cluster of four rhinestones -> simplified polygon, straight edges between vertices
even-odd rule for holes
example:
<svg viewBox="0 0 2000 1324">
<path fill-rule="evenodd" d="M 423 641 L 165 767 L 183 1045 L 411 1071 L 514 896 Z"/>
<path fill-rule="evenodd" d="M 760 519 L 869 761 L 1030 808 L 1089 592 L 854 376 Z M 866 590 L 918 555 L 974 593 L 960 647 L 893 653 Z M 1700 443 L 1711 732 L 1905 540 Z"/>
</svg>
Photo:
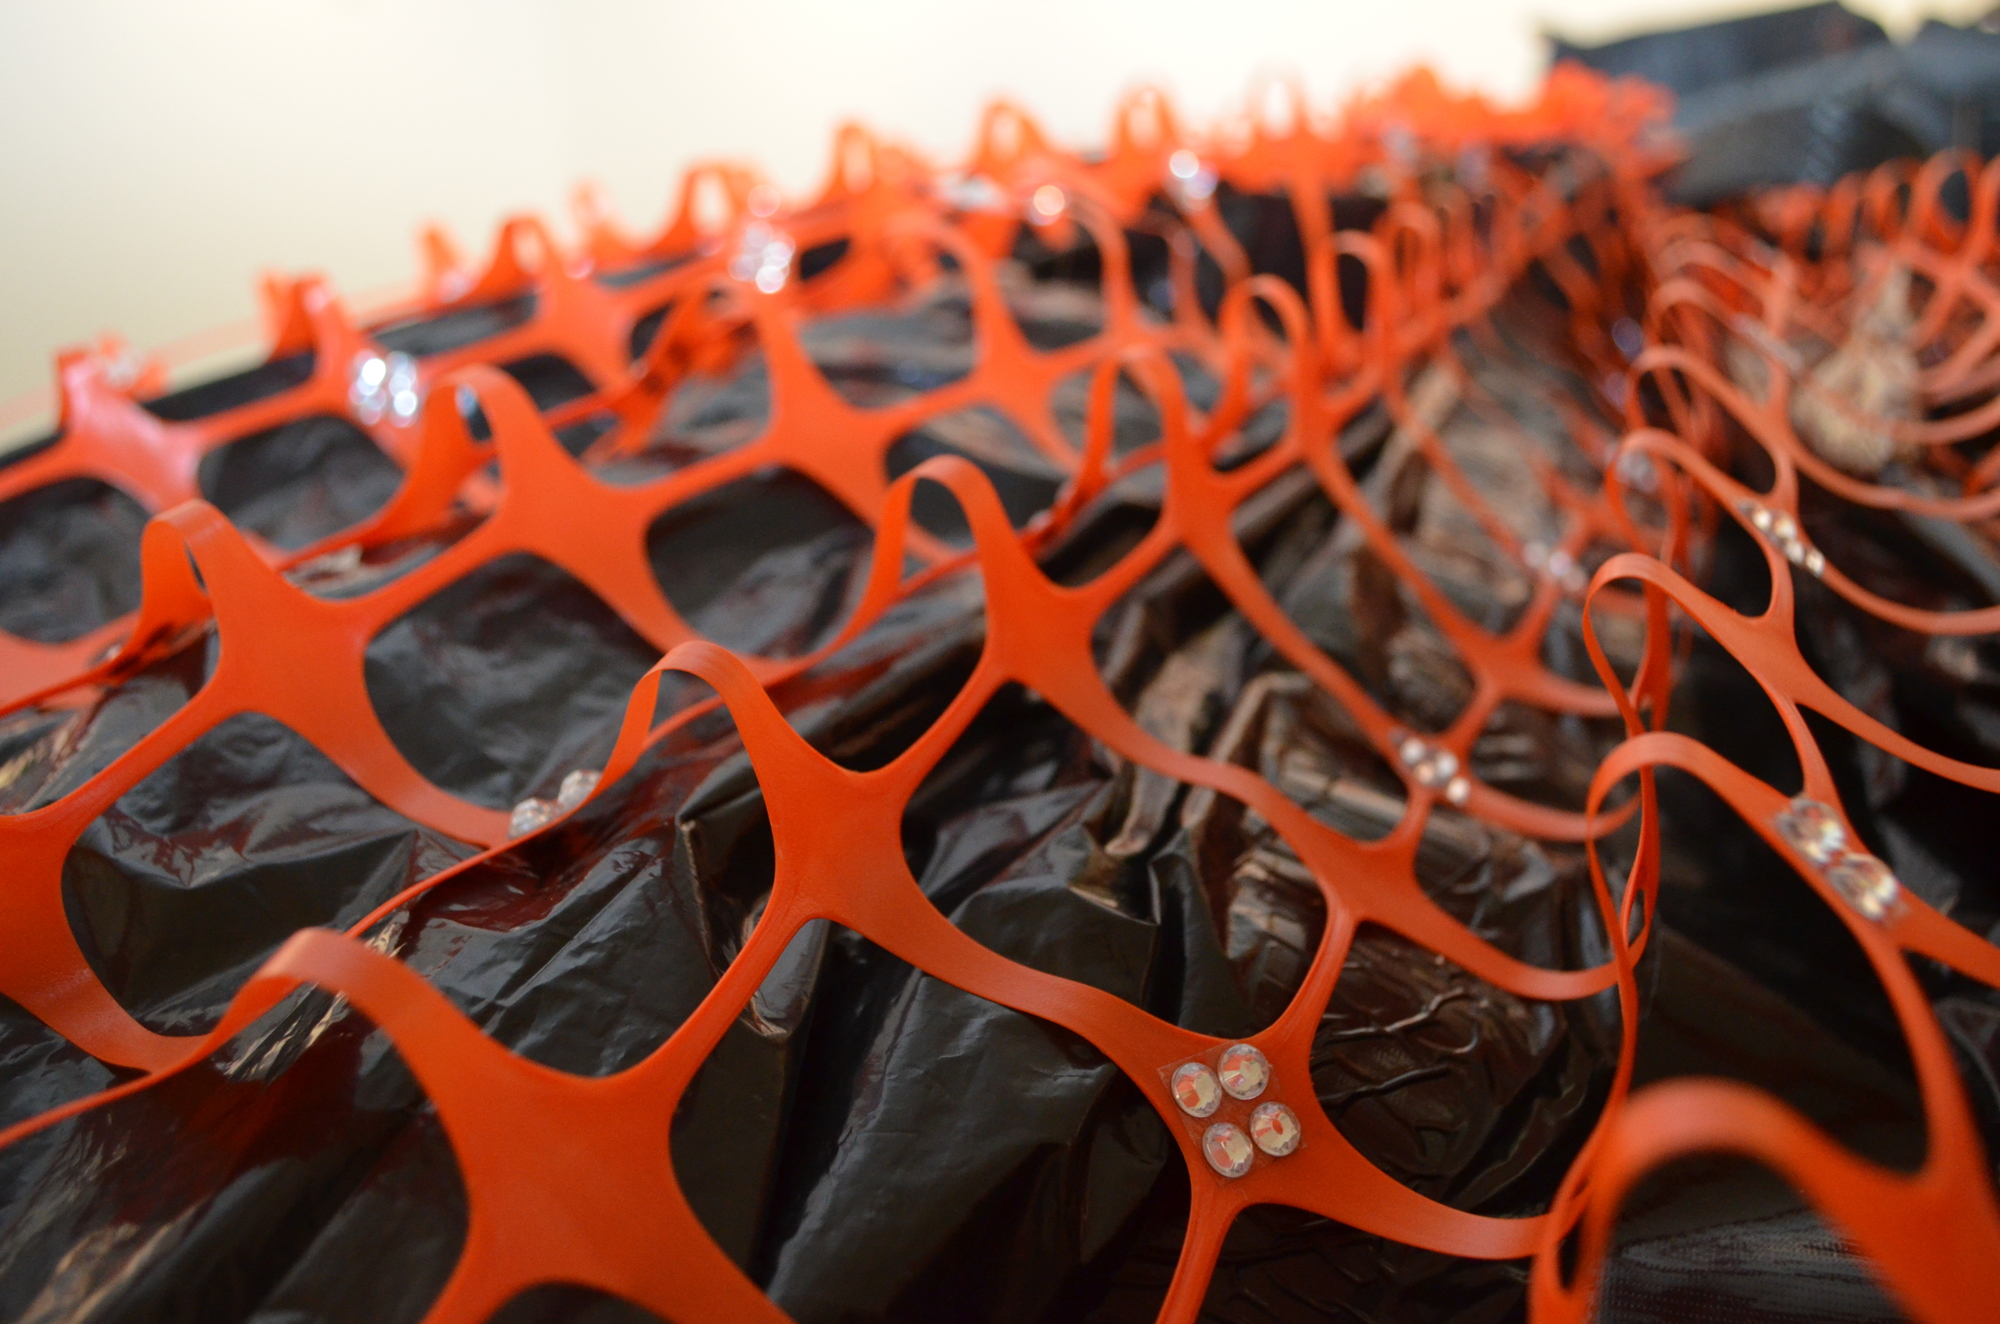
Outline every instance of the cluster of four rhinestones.
<svg viewBox="0 0 2000 1324">
<path fill-rule="evenodd" d="M 1272 1074 L 1268 1060 L 1256 1046 L 1240 1043 L 1225 1047 L 1213 1067 L 1203 1061 L 1186 1061 L 1173 1069 L 1169 1078 L 1170 1093 L 1180 1110 L 1193 1119 L 1213 1117 L 1226 1098 L 1247 1102 L 1257 1099 L 1268 1087 Z M 1201 1151 L 1212 1168 L 1225 1178 L 1239 1178 L 1251 1171 L 1258 1150 L 1275 1159 L 1291 1154 L 1302 1139 L 1299 1120 L 1291 1108 L 1281 1102 L 1267 1101 L 1251 1109 L 1246 1126 L 1222 1119 L 1209 1125 L 1201 1136 Z"/>
</svg>

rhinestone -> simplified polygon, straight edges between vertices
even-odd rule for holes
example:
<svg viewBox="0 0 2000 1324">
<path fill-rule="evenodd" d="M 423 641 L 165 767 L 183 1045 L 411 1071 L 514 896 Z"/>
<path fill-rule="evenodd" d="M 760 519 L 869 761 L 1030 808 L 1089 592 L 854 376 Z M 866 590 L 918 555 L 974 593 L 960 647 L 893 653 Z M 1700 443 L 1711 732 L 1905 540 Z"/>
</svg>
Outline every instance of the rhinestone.
<svg viewBox="0 0 2000 1324">
<path fill-rule="evenodd" d="M 1619 318 L 1612 324 L 1611 337 L 1615 345 L 1628 360 L 1636 359 L 1644 347 L 1644 337 L 1642 329 L 1635 321 L 1629 318 Z"/>
<path fill-rule="evenodd" d="M 782 288 L 786 280 L 786 269 L 780 266 L 764 265 L 757 270 L 754 283 L 761 292 L 768 294 L 773 293 Z"/>
<path fill-rule="evenodd" d="M 1255 1098 L 1265 1090 L 1270 1078 L 1270 1068 L 1267 1060 L 1259 1049 L 1250 1044 L 1236 1044 L 1224 1050 L 1219 1061 L 1218 1073 L 1222 1088 L 1235 1098 L 1245 1100 Z"/>
<path fill-rule="evenodd" d="M 1198 156 L 1190 150 L 1183 148 L 1172 153 L 1169 160 L 1170 171 L 1176 178 L 1185 181 L 1194 178 L 1200 168 L 1200 161 Z"/>
<path fill-rule="evenodd" d="M 1222 1095 L 1214 1072 L 1203 1063 L 1186 1063 L 1174 1072 L 1170 1086 L 1176 1102 L 1190 1116 L 1203 1117 L 1211 1115 L 1220 1104 Z"/>
<path fill-rule="evenodd" d="M 1063 189 L 1056 184 L 1044 184 L 1034 190 L 1031 203 L 1036 218 L 1042 223 L 1046 223 L 1060 216 L 1067 205 L 1067 198 Z"/>
<path fill-rule="evenodd" d="M 1457 774 L 1460 766 L 1457 756 L 1449 750 L 1439 750 L 1433 760 L 1434 770 L 1432 784 L 1442 784 Z"/>
<path fill-rule="evenodd" d="M 1788 561 L 1794 564 L 1803 564 L 1806 550 L 1802 543 L 1795 539 L 1782 543 L 1782 550 Z"/>
<path fill-rule="evenodd" d="M 1005 208 L 1005 195 L 991 178 L 983 175 L 948 177 L 939 182 L 938 188 L 952 204 L 963 210 L 980 210 L 997 211 Z"/>
<path fill-rule="evenodd" d="M 1231 1123 L 1219 1123 L 1209 1127 L 1203 1136 L 1202 1149 L 1205 1158 L 1218 1173 L 1227 1178 L 1239 1178 L 1251 1169 L 1255 1153 L 1250 1140 L 1241 1128 Z"/>
<path fill-rule="evenodd" d="M 1273 1157 L 1284 1157 L 1297 1148 L 1302 1133 L 1296 1114 L 1285 1104 L 1267 1101 L 1253 1111 L 1250 1122 L 1250 1134 L 1258 1147 Z"/>
<path fill-rule="evenodd" d="M 1807 548 L 1804 554 L 1804 568 L 1815 577 L 1821 576 L 1825 570 L 1826 560 L 1823 554 L 1817 548 Z"/>
<path fill-rule="evenodd" d="M 104 370 L 105 381 L 116 390 L 128 391 L 137 383 L 144 369 L 143 361 L 128 348 L 106 363 Z"/>
<path fill-rule="evenodd" d="M 1196 204 L 1203 202 L 1213 194 L 1219 179 L 1218 173 L 1212 166 L 1200 166 L 1192 176 L 1180 181 L 1179 188 L 1180 195 L 1185 203 Z"/>
<path fill-rule="evenodd" d="M 1399 746 L 1398 755 L 1401 761 L 1407 766 L 1414 767 L 1424 761 L 1429 749 L 1422 740 L 1412 736 L 1404 739 Z"/>
<path fill-rule="evenodd" d="M 1647 492 L 1653 491 L 1657 483 L 1656 473 L 1649 458 L 1640 451 L 1625 451 L 1618 461 L 1616 467 L 1618 474 L 1628 485 Z M 1747 515 L 1753 503 L 1746 501 L 1740 507 Z"/>
<path fill-rule="evenodd" d="M 560 784 L 556 804 L 560 810 L 567 811 L 583 803 L 597 786 L 601 775 L 596 769 L 575 769 L 568 773 Z"/>
<path fill-rule="evenodd" d="M 527 835 L 545 826 L 557 816 L 559 810 L 552 802 L 531 797 L 516 804 L 511 813 L 509 823 L 509 837 L 516 838 Z"/>
<path fill-rule="evenodd" d="M 1879 921 L 1896 909 L 1900 895 L 1900 884 L 1887 865 L 1871 854 L 1850 854 L 1841 859 L 1827 871 L 1828 881 L 1838 890 L 1854 909 L 1868 919 Z"/>
<path fill-rule="evenodd" d="M 746 202 L 750 211 L 756 217 L 768 217 L 776 212 L 782 200 L 777 189 L 768 183 L 760 183 L 749 191 Z"/>
<path fill-rule="evenodd" d="M 1790 515 L 1779 514 L 1772 520 L 1769 531 L 1781 543 L 1795 540 L 1799 533 L 1798 526 Z"/>
<path fill-rule="evenodd" d="M 1772 528 L 1773 517 L 1771 513 L 1766 507 L 1756 506 L 1752 508 L 1750 519 L 1753 525 L 1761 531 L 1768 531 Z"/>
<path fill-rule="evenodd" d="M 356 544 L 348 544 L 303 563 L 294 569 L 299 576 L 313 576 L 334 575 L 350 573 L 361 566 L 363 558 L 362 548 Z"/>
<path fill-rule="evenodd" d="M 358 383 L 367 388 L 374 388 L 383 384 L 387 376 L 388 366 L 385 360 L 377 356 L 365 353 L 358 358 L 355 367 L 354 374 Z"/>
<path fill-rule="evenodd" d="M 1463 806 L 1468 802 L 1471 792 L 1471 786 L 1468 780 L 1462 776 L 1452 778 L 1445 788 L 1445 798 L 1455 806 Z"/>
<path fill-rule="evenodd" d="M 386 384 L 391 393 L 413 390 L 417 382 L 418 374 L 416 362 L 409 354 L 394 351 L 386 357 Z"/>
<path fill-rule="evenodd" d="M 1814 864 L 1824 865 L 1844 851 L 1846 843 L 1845 829 L 1834 811 L 1822 803 L 1801 796 L 1794 799 L 1786 810 L 1777 816 L 1774 824 L 1787 842 Z"/>
</svg>

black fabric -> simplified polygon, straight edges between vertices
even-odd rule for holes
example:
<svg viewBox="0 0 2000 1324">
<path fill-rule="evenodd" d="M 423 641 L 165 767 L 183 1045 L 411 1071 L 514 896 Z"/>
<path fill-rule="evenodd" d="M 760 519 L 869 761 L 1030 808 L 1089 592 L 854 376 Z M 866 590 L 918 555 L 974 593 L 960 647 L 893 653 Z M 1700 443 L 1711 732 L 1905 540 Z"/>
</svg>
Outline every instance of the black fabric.
<svg viewBox="0 0 2000 1324">
<path fill-rule="evenodd" d="M 1834 3 L 1683 29 L 1646 34 L 1589 48 L 1556 39 L 1553 54 L 1613 74 L 1637 74 L 1678 93 L 1675 125 L 1687 138 L 1691 156 L 1673 180 L 1670 195 L 1686 205 L 1707 206 L 1765 185 L 1802 182 L 1823 184 L 1899 157 L 1928 155 L 1955 146 L 1986 156 L 2000 152 L 2000 34 L 1930 21 L 1906 44 L 1891 43 L 1878 25 Z"/>
<path fill-rule="evenodd" d="M 190 421 L 278 395 L 310 380 L 316 364 L 316 355 L 310 351 L 279 357 L 245 370 L 140 401 L 145 410 L 167 421 Z"/>
<path fill-rule="evenodd" d="M 140 596 L 139 543 L 147 515 L 137 501 L 110 485 L 91 478 L 70 478 L 37 488 L 0 503 L 0 630 L 41 643 L 65 643 L 137 608 Z"/>
<path fill-rule="evenodd" d="M 296 549 L 351 527 L 381 509 L 402 483 L 402 471 L 357 425 L 336 415 L 311 415 L 235 440 L 204 455 L 197 474 L 202 493 L 239 527 L 254 532 L 282 548 Z"/>
</svg>

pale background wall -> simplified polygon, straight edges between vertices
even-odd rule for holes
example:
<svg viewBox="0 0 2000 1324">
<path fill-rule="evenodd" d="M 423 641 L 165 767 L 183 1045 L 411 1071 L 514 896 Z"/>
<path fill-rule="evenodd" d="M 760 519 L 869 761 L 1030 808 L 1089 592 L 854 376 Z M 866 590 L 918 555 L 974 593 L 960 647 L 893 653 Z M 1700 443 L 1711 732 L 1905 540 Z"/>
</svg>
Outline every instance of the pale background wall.
<svg viewBox="0 0 2000 1324">
<path fill-rule="evenodd" d="M 252 316 L 252 278 L 263 268 L 324 270 L 347 292 L 375 291 L 412 275 L 415 226 L 439 218 L 479 251 L 500 214 L 526 206 L 558 213 L 576 180 L 595 178 L 634 228 L 656 225 L 681 166 L 699 156 L 735 155 L 759 162 L 783 188 L 802 193 L 818 185 L 833 122 L 851 115 L 946 158 L 968 142 L 980 105 L 995 92 L 1019 96 L 1065 141 L 1100 142 L 1116 94 L 1136 81 L 1160 81 L 1197 123 L 1240 103 L 1254 72 L 1297 72 L 1319 102 L 1423 60 L 1452 81 L 1513 98 L 1530 90 L 1544 62 L 1543 30 L 1595 41 L 1650 26 L 1775 7 L 1727 0 L 1234 0 L 1010 0 L 1002 5 L 950 0 L 748 0 L 703 4 L 672 0 L 0 0 L 0 402 L 45 387 L 52 350 L 111 329 L 148 348 Z M 1993 0 L 1848 0 L 1901 31 L 1926 12 L 1964 18 Z"/>
</svg>

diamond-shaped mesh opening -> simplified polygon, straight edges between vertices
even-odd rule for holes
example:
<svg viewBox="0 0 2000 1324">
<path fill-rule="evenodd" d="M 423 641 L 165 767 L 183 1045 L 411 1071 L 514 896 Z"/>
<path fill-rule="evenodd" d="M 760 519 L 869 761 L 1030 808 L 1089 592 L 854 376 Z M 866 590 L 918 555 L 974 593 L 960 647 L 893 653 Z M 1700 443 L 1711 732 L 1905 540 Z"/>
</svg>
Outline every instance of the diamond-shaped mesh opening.
<svg viewBox="0 0 2000 1324">
<path fill-rule="evenodd" d="M 470 848 L 419 826 L 381 804 L 296 733 L 260 714 L 238 714 L 205 733 L 133 786 L 79 836 L 62 865 L 64 903 L 82 951 L 105 985 L 140 1023 L 160 1033 L 191 1034 L 211 1029 L 238 988 L 286 937 L 307 926 L 346 927 L 413 883 L 465 858 Z M 271 834 L 263 825 L 282 819 L 285 831 Z"/>
<path fill-rule="evenodd" d="M 1542 1212 L 1595 1121 L 1615 1063 L 1618 1028 L 1616 1008 L 1602 999 L 1552 1004 L 1528 999 L 1494 986 L 1439 954 L 1424 956 L 1408 940 L 1376 925 L 1364 925 L 1355 935 L 1312 1042 L 1312 1087 L 1322 1110 L 1348 1141 L 1376 1166 L 1405 1186 L 1456 1208 L 1509 1218 Z M 1566 917 L 1556 912 L 1541 922 L 1560 925 Z"/>
<path fill-rule="evenodd" d="M 578 1076 L 607 1077 L 640 1066 L 679 1030 L 737 958 L 764 911 L 772 888 L 774 861 L 767 805 L 727 709 L 712 709 L 668 734 L 615 788 L 560 821 L 464 869 L 411 904 L 401 940 L 404 958 L 504 1047 L 539 1065 Z M 779 1012 L 768 1008 L 759 1032 L 778 1035 Z M 713 692 L 694 680 L 689 700 L 713 699 Z M 536 788 L 563 811 L 560 786 Z"/>
<path fill-rule="evenodd" d="M 947 275 L 928 286 L 907 295 L 902 305 L 848 312 L 813 319 L 801 329 L 800 341 L 826 380 L 847 402 L 866 408 L 883 408 L 962 381 L 975 370 L 979 352 L 969 299 L 960 279 Z"/>
<path fill-rule="evenodd" d="M 1043 352 L 1058 352 L 1086 342 L 1104 330 L 1104 317 L 1101 296 L 1105 265 L 1095 239 L 1083 225 L 1062 221 L 1041 231 L 1028 227 L 1018 228 L 1011 260 L 1018 266 L 1001 269 L 1007 306 L 1017 327 L 1032 347 Z"/>
<path fill-rule="evenodd" d="M 512 553 L 487 563 L 432 595 L 387 625 L 369 642 L 365 664 L 369 701 L 397 749 L 426 779 L 476 804 L 506 809 L 537 787 L 558 777 L 619 720 L 633 685 L 659 654 L 578 579 L 531 553 Z M 518 627 L 523 619 L 536 622 L 533 631 Z"/>
<path fill-rule="evenodd" d="M 979 405 L 928 418 L 919 427 L 897 439 L 886 452 L 886 477 L 896 479 L 927 460 L 952 454 L 972 461 L 993 483 L 1010 521 L 1018 528 L 1051 506 L 1066 476 L 1062 467 L 1036 448 L 1018 426 L 1002 411 Z M 962 546 L 970 542 L 970 529 L 957 503 L 939 486 L 920 483 L 912 508 L 915 521 L 946 542 Z"/>
<path fill-rule="evenodd" d="M 300 548 L 359 523 L 386 503 L 402 482 L 402 470 L 377 447 L 368 434 L 342 417 L 320 414 L 298 419 L 237 439 L 204 455 L 197 474 L 203 496 L 229 516 L 232 522 L 286 549 Z"/>
<path fill-rule="evenodd" d="M 159 418 L 177 422 L 191 421 L 279 395 L 305 383 L 312 377 L 317 355 L 308 350 L 272 359 L 236 373 L 198 383 L 138 402 L 150 413 Z"/>
<path fill-rule="evenodd" d="M 464 1194 L 458 1165 L 402 1055 L 366 1019 L 324 994 L 303 994 L 285 1001 L 231 1041 L 221 1065 L 193 1071 L 41 1136 L 46 1167 L 12 1190 L 12 1252 L 0 1279 L 9 1298 L 43 1310 L 87 1291 L 98 1308 L 135 1317 L 247 1318 L 265 1307 L 279 1313 L 310 1301 L 319 1318 L 415 1321 L 436 1296 L 465 1238 Z M 87 1183 L 61 1180 L 81 1163 L 94 1174 Z M 247 1217 L 221 1218 L 223 1210 L 246 1210 Z"/>
<path fill-rule="evenodd" d="M 591 393 L 595 388 L 589 378 L 572 362 L 559 354 L 540 353 L 506 363 L 500 367 L 525 388 L 539 409 L 548 410 Z"/>
<path fill-rule="evenodd" d="M 219 654 L 218 637 L 210 630 L 164 657 L 155 658 L 89 703 L 77 708 L 27 706 L 0 719 L 0 729 L 7 732 L 4 786 L 0 786 L 0 812 L 15 814 L 43 808 L 86 785 L 194 698 L 213 673 Z"/>
<path fill-rule="evenodd" d="M 140 593 L 138 543 L 147 516 L 140 504 L 118 489 L 97 479 L 69 477 L 0 502 L 0 631 L 43 643 L 61 643 L 81 636 L 137 608 Z"/>
<path fill-rule="evenodd" d="M 1160 423 L 1157 410 L 1126 371 L 1118 375 L 1113 402 L 1112 454 L 1121 456 L 1160 439 Z M 1050 394 L 1050 408 L 1067 439 L 1080 450 L 1084 446 L 1089 393 L 1094 370 L 1085 369 L 1061 378 Z"/>
<path fill-rule="evenodd" d="M 753 348 L 741 350 L 725 364 L 713 370 L 699 370 L 679 383 L 647 441 L 647 451 L 681 463 L 734 448 L 761 434 L 771 417 L 771 383 L 762 351 Z"/>
<path fill-rule="evenodd" d="M 1600 1291 L 1602 1317 L 1642 1324 L 1701 1317 L 1769 1321 L 1776 1324 L 1823 1320 L 1877 1321 L 1894 1324 L 1907 1318 L 1848 1239 L 1774 1172 L 1746 1159 L 1717 1154 L 1685 1158 L 1651 1172 L 1624 1200 Z"/>
<path fill-rule="evenodd" d="M 745 653 L 790 658 L 808 653 L 831 637 L 852 612 L 868 569 L 872 535 L 864 524 L 821 487 L 794 471 L 774 468 L 710 490 L 665 511 L 647 531 L 647 554 L 661 588 L 682 618 L 708 638 Z"/>
<path fill-rule="evenodd" d="M 1814 894 L 1800 874 L 1704 785 L 1671 769 L 1660 776 L 1664 836 L 1659 916 L 1667 931 L 1692 940 L 1676 971 L 1664 957 L 1654 1013 L 1659 1029 L 1640 1038 L 1642 1077 L 1713 1074 L 1742 1079 L 1785 1100 L 1825 1130 L 1872 1161 L 1910 1171 L 1924 1159 L 1926 1127 L 1909 1043 L 1883 980 L 1838 911 Z M 1700 885 L 1705 878 L 1728 878 L 1728 889 Z"/>
<path fill-rule="evenodd" d="M 1203 1301 L 1201 1318 L 1224 1324 L 1315 1324 L 1333 1311 L 1359 1318 L 1503 1319 L 1520 1317 L 1525 1308 L 1528 1263 L 1524 1260 L 1472 1260 L 1449 1257 L 1369 1233 L 1314 1213 L 1282 1205 L 1264 1204 L 1245 1209 L 1234 1222 L 1218 1254 L 1214 1273 Z"/>
<path fill-rule="evenodd" d="M 1468 768 L 1481 782 L 1527 802 L 1575 813 L 1585 812 L 1592 776 L 1605 755 L 1621 741 L 1623 731 L 1616 719 L 1557 712 L 1510 700 L 1497 704 L 1472 743 L 1467 760 Z"/>
<path fill-rule="evenodd" d="M 1318 944 L 1326 907 L 1315 882 L 1268 826 L 1232 797 L 1194 788 L 1115 758 L 1039 698 L 1012 684 L 995 694 L 927 776 L 904 813 L 902 831 L 906 861 L 930 903 L 969 936 L 1036 969 L 1057 974 L 1081 952 L 1094 952 L 1096 971 L 1087 981 L 1166 1019 L 1205 1033 L 1245 1035 L 1264 1029 L 1286 1008 Z"/>
<path fill-rule="evenodd" d="M 768 1188 L 746 1235 L 734 1232 L 754 1280 L 794 1319 L 823 1322 L 855 1316 L 899 1320 L 1036 1318 L 1064 1299 L 1095 1290 L 1105 1256 L 1163 1170 L 1180 1162 L 1155 1111 L 1114 1065 L 1071 1032 L 977 997 L 918 971 L 854 932 L 835 927 L 794 942 L 794 954 L 819 949 L 808 995 L 815 1008 L 842 1010 L 810 1017 L 781 1091 L 791 1117 L 772 1153 Z M 727 1038 L 703 1066 L 675 1127 L 677 1153 L 688 1139 L 681 1125 L 712 1091 L 761 1088 L 754 1061 L 731 1054 Z M 747 1199 L 766 1151 L 755 1111 L 744 1109 L 729 1138 Z M 1001 1095 L 1011 1099 L 1000 1120 L 973 1122 L 951 1101 Z M 1029 1208 L 1053 1215 L 1044 1235 L 1021 1239 L 1011 1231 Z M 702 1215 L 712 1234 L 722 1240 L 728 1210 Z M 982 1130 L 977 1148 L 964 1144 L 966 1124 Z M 676 1157 L 683 1173 L 694 1159 Z"/>
<path fill-rule="evenodd" d="M 454 308 L 432 315 L 405 319 L 370 328 L 371 338 L 386 351 L 405 353 L 421 359 L 470 346 L 527 324 L 536 314 L 539 297 L 533 290 L 518 295 L 489 303 Z"/>
</svg>

